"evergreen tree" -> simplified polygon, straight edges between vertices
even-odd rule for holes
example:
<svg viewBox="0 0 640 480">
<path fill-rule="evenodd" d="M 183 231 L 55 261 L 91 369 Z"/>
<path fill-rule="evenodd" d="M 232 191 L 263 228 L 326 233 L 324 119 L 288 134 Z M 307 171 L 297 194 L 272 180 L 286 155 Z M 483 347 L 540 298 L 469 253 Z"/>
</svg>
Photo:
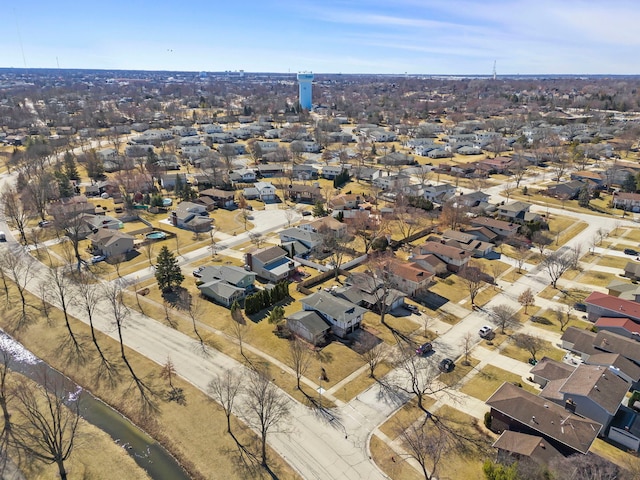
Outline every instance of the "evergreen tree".
<svg viewBox="0 0 640 480">
<path fill-rule="evenodd" d="M 73 154 L 67 151 L 64 156 L 64 172 L 70 180 L 79 180 L 79 175 Z"/>
<path fill-rule="evenodd" d="M 180 286 L 184 279 L 183 275 L 176 259 L 166 246 L 163 246 L 157 257 L 156 271 L 155 276 L 159 287 L 162 292 L 169 292 L 174 288 Z"/>
<path fill-rule="evenodd" d="M 314 216 L 319 217 L 323 217 L 327 215 L 327 212 L 325 208 L 323 203 L 321 201 L 317 201 L 315 204 L 312 212 Z"/>
<path fill-rule="evenodd" d="M 625 192 L 630 192 L 632 193 L 636 191 L 636 181 L 634 176 L 630 174 L 628 174 L 624 181 L 622 185 L 622 190 Z"/>
<path fill-rule="evenodd" d="M 58 187 L 58 193 L 61 198 L 68 198 L 74 196 L 74 191 L 71 183 L 68 176 L 60 170 L 56 170 L 54 173 Z"/>
<path fill-rule="evenodd" d="M 588 208 L 590 203 L 590 196 L 588 188 L 584 185 L 580 190 L 578 198 L 578 202 L 579 206 L 586 208 Z"/>
</svg>

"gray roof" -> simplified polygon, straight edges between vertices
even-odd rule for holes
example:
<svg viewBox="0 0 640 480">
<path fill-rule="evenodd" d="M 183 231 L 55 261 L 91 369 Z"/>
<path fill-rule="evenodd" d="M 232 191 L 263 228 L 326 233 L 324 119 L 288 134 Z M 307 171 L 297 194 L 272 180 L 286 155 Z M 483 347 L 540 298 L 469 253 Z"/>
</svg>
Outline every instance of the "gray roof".
<svg viewBox="0 0 640 480">
<path fill-rule="evenodd" d="M 288 316 L 286 320 L 293 320 L 302 323 L 313 336 L 317 335 L 327 331 L 330 327 L 322 317 L 316 311 L 306 311 L 302 310 L 294 313 Z"/>
<path fill-rule="evenodd" d="M 222 280 L 214 280 L 200 285 L 199 284 L 198 289 L 205 295 L 209 292 L 215 292 L 219 296 L 223 298 L 229 298 L 236 293 L 240 292 L 244 293 L 244 289 L 236 287 Z"/>
<path fill-rule="evenodd" d="M 234 266 L 221 265 L 223 266 L 206 266 L 201 272 L 201 281 L 206 283 L 215 279 L 223 280 L 233 285 L 237 285 L 241 281 L 248 276 L 256 277 L 257 275 L 242 268 Z"/>
<path fill-rule="evenodd" d="M 281 248 L 277 246 L 272 246 L 263 248 L 252 253 L 252 257 L 258 260 L 264 264 L 266 264 L 274 260 L 287 255 L 287 252 Z"/>
<path fill-rule="evenodd" d="M 625 380 L 611 372 L 606 368 L 601 366 L 581 364 L 576 369 L 558 390 L 568 396 L 575 395 L 586 397 L 599 405 L 612 415 L 614 415 L 629 389 L 630 384 Z"/>
<path fill-rule="evenodd" d="M 301 229 L 296 227 L 291 227 L 293 228 L 288 228 L 279 232 L 280 238 L 284 241 L 286 236 L 286 238 L 296 240 L 308 246 L 309 246 L 321 243 L 323 239 L 322 235 L 315 232 L 310 231 Z"/>
<path fill-rule="evenodd" d="M 364 315 L 368 311 L 348 301 L 334 296 L 324 291 L 318 291 L 300 300 L 304 304 L 317 311 L 339 320 L 346 322 L 357 317 Z"/>
<path fill-rule="evenodd" d="M 552 359 L 548 357 L 544 357 L 530 370 L 530 374 L 534 374 L 548 381 L 568 378 L 571 373 L 576 369 L 569 365 Z"/>
</svg>

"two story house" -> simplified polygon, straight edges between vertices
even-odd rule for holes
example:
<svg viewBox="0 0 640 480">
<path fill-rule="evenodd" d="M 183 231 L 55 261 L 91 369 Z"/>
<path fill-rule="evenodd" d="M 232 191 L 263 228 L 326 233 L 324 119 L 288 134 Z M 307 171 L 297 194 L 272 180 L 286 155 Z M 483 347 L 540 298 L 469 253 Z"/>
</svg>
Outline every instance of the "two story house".
<svg viewBox="0 0 640 480">
<path fill-rule="evenodd" d="M 250 271 L 255 272 L 258 276 L 274 283 L 287 279 L 292 272 L 296 269 L 299 264 L 287 257 L 288 252 L 280 247 L 276 246 L 269 246 L 245 254 L 245 260 L 246 268 Z"/>
<path fill-rule="evenodd" d="M 367 310 L 341 298 L 336 297 L 326 292 L 321 290 L 310 295 L 300 300 L 305 311 L 315 311 L 326 321 L 331 325 L 331 330 L 338 336 L 343 337 L 359 328 L 362 321 L 363 317 Z"/>
</svg>

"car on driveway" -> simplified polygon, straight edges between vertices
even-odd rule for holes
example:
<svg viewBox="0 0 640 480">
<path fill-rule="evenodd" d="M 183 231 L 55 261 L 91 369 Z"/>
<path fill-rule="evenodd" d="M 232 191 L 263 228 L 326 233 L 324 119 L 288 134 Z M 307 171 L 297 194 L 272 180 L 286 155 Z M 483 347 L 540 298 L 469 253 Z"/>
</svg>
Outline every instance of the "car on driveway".
<svg viewBox="0 0 640 480">
<path fill-rule="evenodd" d="M 491 338 L 493 334 L 493 331 L 491 326 L 485 325 L 479 330 L 479 334 L 481 338 Z"/>
<path fill-rule="evenodd" d="M 635 250 L 630 248 L 625 248 L 623 251 L 624 254 L 631 255 L 638 255 L 638 251 Z"/>
<path fill-rule="evenodd" d="M 404 308 L 409 311 L 417 315 L 420 315 L 420 311 L 418 307 L 414 305 L 410 304 L 404 304 Z"/>
<path fill-rule="evenodd" d="M 192 272 L 194 277 L 199 278 L 202 276 L 201 272 L 203 271 L 205 267 L 203 266 L 199 266 L 201 267 L 198 267 Z"/>
<path fill-rule="evenodd" d="M 91 257 L 90 262 L 91 264 L 95 264 L 105 260 L 107 256 L 103 255 L 95 255 Z"/>
<path fill-rule="evenodd" d="M 44 228 L 48 227 L 52 225 L 51 221 L 46 220 L 42 220 L 38 222 L 38 226 L 42 228 Z"/>
<path fill-rule="evenodd" d="M 426 342 L 418 347 L 416 350 L 416 355 L 421 356 L 422 356 L 432 351 L 433 351 L 433 347 L 431 343 L 430 342 Z"/>
<path fill-rule="evenodd" d="M 452 359 L 446 358 L 442 360 L 441 360 L 438 365 L 439 370 L 444 373 L 448 373 L 452 371 L 455 367 L 455 364 Z"/>
<path fill-rule="evenodd" d="M 583 303 L 579 302 L 575 303 L 574 302 L 573 308 L 578 311 L 585 312 L 587 311 L 587 305 Z"/>
</svg>

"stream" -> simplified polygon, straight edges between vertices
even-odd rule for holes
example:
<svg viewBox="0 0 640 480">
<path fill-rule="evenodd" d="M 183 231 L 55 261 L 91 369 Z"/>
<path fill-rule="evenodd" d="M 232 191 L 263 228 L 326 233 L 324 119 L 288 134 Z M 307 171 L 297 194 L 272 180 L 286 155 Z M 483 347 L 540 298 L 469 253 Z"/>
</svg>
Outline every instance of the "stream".
<svg viewBox="0 0 640 480">
<path fill-rule="evenodd" d="M 47 380 L 63 384 L 67 393 L 67 397 L 71 402 L 80 396 L 80 416 L 88 422 L 105 432 L 132 457 L 139 466 L 145 470 L 153 480 L 187 480 L 191 479 L 174 458 L 161 445 L 119 413 L 50 366 L 34 355 L 18 342 L 7 334 L 0 331 L 0 350 L 7 352 L 11 355 L 10 369 L 21 374 L 42 385 L 43 373 L 46 374 Z"/>
</svg>

